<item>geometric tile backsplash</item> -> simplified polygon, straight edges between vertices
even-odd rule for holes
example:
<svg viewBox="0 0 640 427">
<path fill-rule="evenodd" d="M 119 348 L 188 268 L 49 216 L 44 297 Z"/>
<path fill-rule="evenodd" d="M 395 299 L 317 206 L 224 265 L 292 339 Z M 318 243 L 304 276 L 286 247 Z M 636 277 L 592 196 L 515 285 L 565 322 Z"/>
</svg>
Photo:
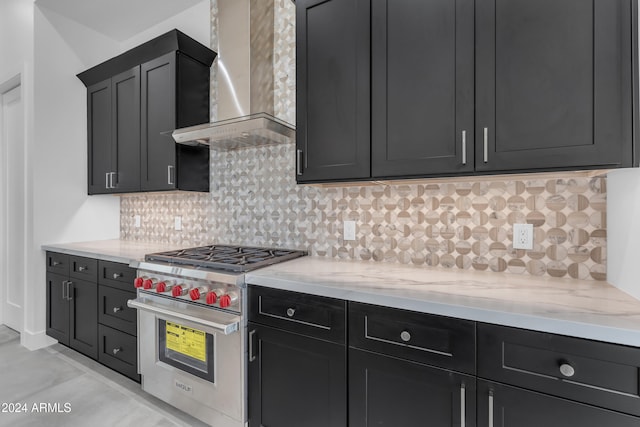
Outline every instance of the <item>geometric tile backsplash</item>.
<svg viewBox="0 0 640 427">
<path fill-rule="evenodd" d="M 155 194 L 121 196 L 121 239 L 197 245 L 215 242 L 305 249 L 315 256 L 355 259 L 523 274 L 598 280 L 606 280 L 606 177 L 560 177 L 556 179 L 536 179 L 535 175 L 523 180 L 417 183 L 361 186 L 325 187 L 296 185 L 293 171 L 295 148 L 293 144 L 211 152 L 211 192 L 207 194 Z M 512 224 L 526 222 L 534 225 L 534 250 L 513 250 L 512 245 Z M 357 221 L 357 241 L 343 241 L 341 224 L 345 220 Z M 173 231 L 175 215 L 182 216 L 182 231 Z M 142 227 L 135 229 L 133 217 L 141 214 Z"/>
<path fill-rule="evenodd" d="M 173 243 L 188 246 L 222 243 L 305 249 L 316 256 L 435 266 L 454 269 L 486 270 L 496 272 L 600 280 L 606 280 L 606 176 L 591 178 L 560 175 L 555 179 L 542 179 L 536 176 L 462 182 L 423 181 L 419 183 L 324 187 L 296 185 L 294 176 L 295 148 L 292 144 L 228 151 L 211 151 L 211 192 L 207 194 L 163 193 L 121 196 L 121 239 Z M 274 95 L 276 116 L 295 123 L 295 10 L 290 0 L 275 0 L 275 19 L 276 31 L 274 65 L 276 76 Z M 513 223 L 534 224 L 534 250 L 514 250 L 511 244 Z M 356 241 L 344 241 L 342 234 L 343 220 L 356 220 Z M 211 0 L 212 48 L 217 49 L 217 0 Z M 215 79 L 217 68 L 212 67 L 212 119 L 216 116 Z M 182 231 L 174 231 L 174 216 L 182 216 Z M 134 215 L 141 215 L 141 228 L 134 227 Z"/>
</svg>

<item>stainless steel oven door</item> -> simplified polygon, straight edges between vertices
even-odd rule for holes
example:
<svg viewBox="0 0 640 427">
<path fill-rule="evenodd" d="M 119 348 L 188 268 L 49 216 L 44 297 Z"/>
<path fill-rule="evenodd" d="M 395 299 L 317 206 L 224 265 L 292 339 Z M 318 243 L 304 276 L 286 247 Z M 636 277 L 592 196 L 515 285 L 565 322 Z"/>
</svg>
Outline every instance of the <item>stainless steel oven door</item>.
<svg viewBox="0 0 640 427">
<path fill-rule="evenodd" d="M 199 419 L 209 424 L 222 427 L 244 427 L 246 419 L 246 388 L 245 339 L 246 330 L 239 315 L 205 308 L 195 307 L 183 302 L 140 294 L 136 300 L 129 301 L 128 305 L 138 310 L 138 364 L 144 390 Z"/>
</svg>

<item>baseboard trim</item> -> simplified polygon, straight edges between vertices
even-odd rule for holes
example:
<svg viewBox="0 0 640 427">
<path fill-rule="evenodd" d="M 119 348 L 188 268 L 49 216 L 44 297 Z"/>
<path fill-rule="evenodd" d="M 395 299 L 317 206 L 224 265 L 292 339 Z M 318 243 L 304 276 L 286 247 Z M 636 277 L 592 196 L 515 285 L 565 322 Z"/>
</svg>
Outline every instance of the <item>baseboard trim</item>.
<svg viewBox="0 0 640 427">
<path fill-rule="evenodd" d="M 21 333 L 20 344 L 30 350 L 37 350 L 57 343 L 57 340 L 47 336 L 45 331 L 34 333 L 26 330 Z"/>
</svg>

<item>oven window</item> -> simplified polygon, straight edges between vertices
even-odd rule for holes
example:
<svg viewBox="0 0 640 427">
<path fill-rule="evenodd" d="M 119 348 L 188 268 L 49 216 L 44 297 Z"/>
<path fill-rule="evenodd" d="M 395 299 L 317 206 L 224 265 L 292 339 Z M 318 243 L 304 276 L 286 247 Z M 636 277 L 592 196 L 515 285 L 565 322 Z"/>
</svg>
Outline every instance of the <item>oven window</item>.
<svg viewBox="0 0 640 427">
<path fill-rule="evenodd" d="M 203 331 L 185 326 L 174 322 L 158 319 L 159 324 L 158 333 L 159 335 L 158 340 L 159 346 L 158 350 L 159 360 L 181 370 L 214 383 L 213 336 Z"/>
</svg>

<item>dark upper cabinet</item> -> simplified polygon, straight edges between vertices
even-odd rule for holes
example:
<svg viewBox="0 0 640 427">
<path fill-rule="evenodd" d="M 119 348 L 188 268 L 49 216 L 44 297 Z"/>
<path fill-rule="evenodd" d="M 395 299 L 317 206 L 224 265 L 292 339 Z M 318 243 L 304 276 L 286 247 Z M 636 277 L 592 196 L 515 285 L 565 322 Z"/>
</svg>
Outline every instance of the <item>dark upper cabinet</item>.
<svg viewBox="0 0 640 427">
<path fill-rule="evenodd" d="M 88 194 L 102 194 L 111 192 L 110 180 L 113 172 L 112 163 L 112 143 L 111 130 L 112 99 L 111 78 L 87 87 L 87 107 L 88 117 L 87 121 L 88 143 Z"/>
<path fill-rule="evenodd" d="M 503 171 L 557 168 L 628 167 L 638 163 L 632 156 L 633 139 L 632 30 L 632 13 L 630 0 L 535 0 L 476 0 L 476 74 L 477 78 L 476 133 L 476 165 L 477 171 Z"/>
<path fill-rule="evenodd" d="M 178 31 L 174 30 L 78 75 L 88 89 L 88 114 L 89 194 L 117 193 L 172 190 L 209 191 L 209 147 L 176 145 L 171 135 L 173 129 L 209 122 L 209 84 L 210 66 L 215 56 L 214 52 Z"/>
<path fill-rule="evenodd" d="M 297 12 L 297 131 L 297 181 L 302 182 L 341 179 L 365 178 L 370 176 L 370 25 L 369 16 L 370 0 L 298 0 L 296 4 Z"/>
<path fill-rule="evenodd" d="M 474 0 L 434 0 L 419 2 L 411 0 L 372 0 L 372 111 L 372 177 L 391 177 L 448 173 L 472 172 L 474 167 L 474 69 Z"/>
<path fill-rule="evenodd" d="M 633 131 L 638 127 L 637 62 L 637 3 L 630 0 L 433 0 L 418 2 L 408 0 L 314 1 L 297 1 L 298 84 L 297 163 L 298 182 L 345 181 L 351 180 L 608 168 L 638 166 L 637 137 Z M 371 40 L 357 34 L 370 23 Z M 370 89 L 367 85 L 367 55 L 370 55 Z M 367 160 L 372 168 L 367 175 Z"/>
</svg>

